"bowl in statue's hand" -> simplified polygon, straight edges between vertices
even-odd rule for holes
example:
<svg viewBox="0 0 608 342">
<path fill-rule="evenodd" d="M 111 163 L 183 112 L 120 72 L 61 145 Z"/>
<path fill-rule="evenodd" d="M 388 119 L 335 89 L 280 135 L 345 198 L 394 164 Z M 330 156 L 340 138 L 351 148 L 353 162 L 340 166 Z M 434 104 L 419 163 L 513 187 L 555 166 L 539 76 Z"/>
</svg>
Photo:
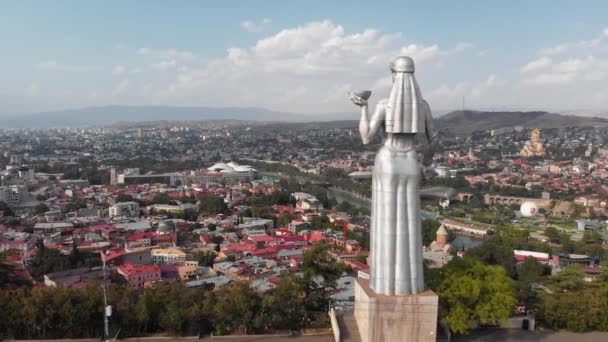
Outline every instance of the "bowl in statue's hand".
<svg viewBox="0 0 608 342">
<path fill-rule="evenodd" d="M 354 95 L 364 100 L 368 100 L 371 95 L 372 92 L 369 90 L 365 90 L 363 91 L 355 92 Z"/>
</svg>

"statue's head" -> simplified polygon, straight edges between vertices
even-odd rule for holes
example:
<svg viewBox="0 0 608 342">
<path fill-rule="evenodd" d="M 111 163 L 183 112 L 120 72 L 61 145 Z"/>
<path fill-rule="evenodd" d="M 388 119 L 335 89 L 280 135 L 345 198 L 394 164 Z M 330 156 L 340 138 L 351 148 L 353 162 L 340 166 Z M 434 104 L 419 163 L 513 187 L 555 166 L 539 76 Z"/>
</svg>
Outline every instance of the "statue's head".
<svg viewBox="0 0 608 342">
<path fill-rule="evenodd" d="M 409 73 L 414 73 L 415 69 L 415 67 L 413 59 L 409 57 L 405 56 L 401 56 L 397 57 L 391 62 L 390 67 L 391 72 L 396 73 L 394 72 Z"/>
</svg>

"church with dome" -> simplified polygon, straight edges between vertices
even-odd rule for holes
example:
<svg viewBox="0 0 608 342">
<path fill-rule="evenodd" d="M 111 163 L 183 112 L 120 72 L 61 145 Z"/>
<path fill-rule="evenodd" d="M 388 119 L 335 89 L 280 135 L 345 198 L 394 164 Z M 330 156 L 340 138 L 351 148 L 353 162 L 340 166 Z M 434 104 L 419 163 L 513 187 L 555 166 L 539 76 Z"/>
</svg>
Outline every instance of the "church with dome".
<svg viewBox="0 0 608 342">
<path fill-rule="evenodd" d="M 543 143 L 540 140 L 540 130 L 536 127 L 532 132 L 530 141 L 529 139 L 520 152 L 520 155 L 524 157 L 534 157 L 539 156 L 541 157 L 546 155 L 546 150 Z"/>
</svg>

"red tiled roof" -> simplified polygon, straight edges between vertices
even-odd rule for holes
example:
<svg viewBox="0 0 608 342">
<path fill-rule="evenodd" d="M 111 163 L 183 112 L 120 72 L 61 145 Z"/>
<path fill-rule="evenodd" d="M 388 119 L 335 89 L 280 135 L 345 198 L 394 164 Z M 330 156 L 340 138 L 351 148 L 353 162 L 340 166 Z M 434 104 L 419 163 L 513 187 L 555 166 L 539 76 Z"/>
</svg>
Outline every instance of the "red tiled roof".
<svg viewBox="0 0 608 342">
<path fill-rule="evenodd" d="M 365 270 L 369 268 L 369 265 L 357 260 L 349 260 L 348 263 L 349 264 L 354 268 L 360 270 Z"/>
<path fill-rule="evenodd" d="M 103 256 L 107 262 L 121 256 L 125 254 L 125 252 L 124 248 L 119 248 L 115 249 L 109 250 Z"/>
<path fill-rule="evenodd" d="M 257 256 L 262 255 L 274 254 L 278 251 L 277 248 L 273 247 L 267 247 L 265 248 L 257 249 L 252 252 L 253 254 Z"/>
<path fill-rule="evenodd" d="M 297 246 L 294 244 L 282 244 L 278 245 L 276 245 L 270 246 L 278 250 L 284 250 L 297 249 Z"/>
<path fill-rule="evenodd" d="M 250 240 L 256 242 L 264 242 L 266 243 L 271 242 L 275 240 L 273 237 L 266 235 L 260 235 L 258 236 L 254 236 L 247 238 Z"/>
<path fill-rule="evenodd" d="M 108 224 L 99 224 L 88 228 L 92 231 L 103 231 L 101 232 L 108 231 L 114 231 L 118 230 L 115 226 Z"/>
<path fill-rule="evenodd" d="M 137 232 L 139 233 L 135 233 L 127 238 L 128 241 L 134 241 L 142 239 L 150 239 L 156 234 L 153 232 Z"/>
<path fill-rule="evenodd" d="M 223 250 L 224 253 L 232 253 L 248 251 L 254 251 L 255 249 L 255 247 L 248 245 L 232 245 L 225 247 Z"/>
<path fill-rule="evenodd" d="M 132 276 L 150 273 L 159 272 L 160 272 L 160 268 L 159 265 L 154 264 L 150 265 L 128 264 L 124 264 L 124 265 L 119 266 L 119 268 L 122 272 L 128 276 Z"/>
<path fill-rule="evenodd" d="M 287 244 L 289 243 L 300 242 L 305 242 L 306 240 L 304 236 L 300 235 L 295 235 L 297 236 L 285 236 L 280 238 L 281 241 Z"/>
</svg>

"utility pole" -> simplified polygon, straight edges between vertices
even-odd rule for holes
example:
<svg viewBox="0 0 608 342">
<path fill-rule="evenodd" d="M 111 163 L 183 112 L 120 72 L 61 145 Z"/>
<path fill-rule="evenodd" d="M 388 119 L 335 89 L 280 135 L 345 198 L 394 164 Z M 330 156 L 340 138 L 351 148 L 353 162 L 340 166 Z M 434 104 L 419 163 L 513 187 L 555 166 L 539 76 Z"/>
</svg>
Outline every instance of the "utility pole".
<svg viewBox="0 0 608 342">
<path fill-rule="evenodd" d="M 103 312 L 104 316 L 104 340 L 105 342 L 109 342 L 109 317 L 111 314 L 111 309 L 108 305 L 107 303 L 106 280 L 106 263 L 105 256 L 102 251 L 102 259 L 103 265 L 102 263 L 103 277 L 103 292 L 104 308 Z"/>
</svg>

